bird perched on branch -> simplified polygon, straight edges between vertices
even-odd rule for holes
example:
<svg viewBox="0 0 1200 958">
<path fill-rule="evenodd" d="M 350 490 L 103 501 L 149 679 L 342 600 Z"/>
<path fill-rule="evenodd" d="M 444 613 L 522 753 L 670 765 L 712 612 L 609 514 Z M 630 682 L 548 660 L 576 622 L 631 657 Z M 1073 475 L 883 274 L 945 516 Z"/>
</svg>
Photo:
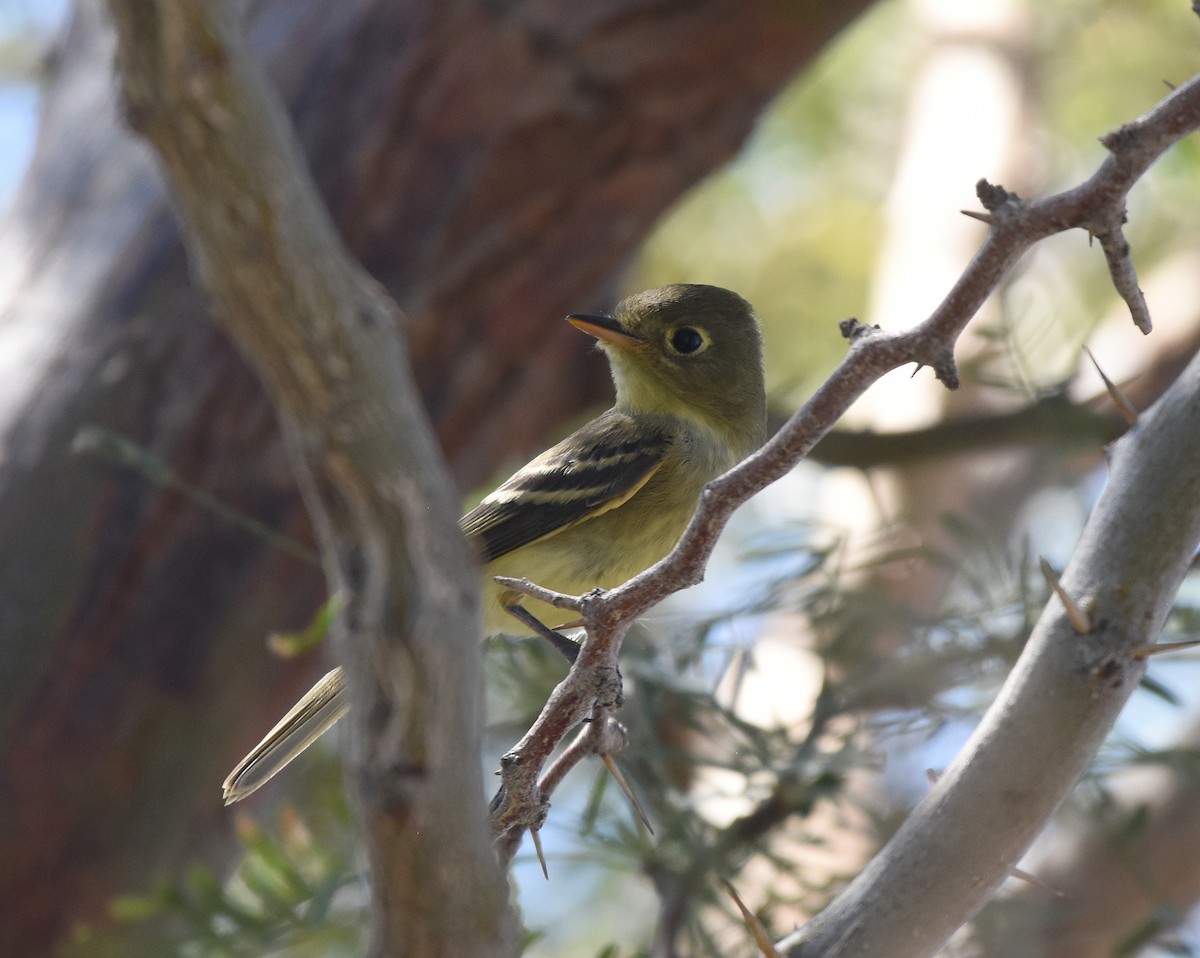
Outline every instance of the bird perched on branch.
<svg viewBox="0 0 1200 958">
<path fill-rule="evenodd" d="M 617 399 L 612 407 L 527 464 L 460 520 L 460 529 L 476 547 L 483 563 L 484 634 L 512 631 L 514 608 L 552 630 L 578 615 L 505 590 L 492 579 L 496 576 L 524 577 L 552 590 L 577 595 L 598 588 L 613 588 L 657 562 L 673 548 L 691 516 L 704 486 L 760 446 L 766 437 L 766 406 L 759 327 L 749 304 L 734 292 L 707 285 L 672 285 L 635 294 L 619 303 L 613 316 L 573 314 L 567 320 L 596 339 L 609 360 Z M 279 771 L 349 710 L 341 670 L 336 668 L 319 681 L 224 781 L 226 804 L 245 798 Z"/>
</svg>

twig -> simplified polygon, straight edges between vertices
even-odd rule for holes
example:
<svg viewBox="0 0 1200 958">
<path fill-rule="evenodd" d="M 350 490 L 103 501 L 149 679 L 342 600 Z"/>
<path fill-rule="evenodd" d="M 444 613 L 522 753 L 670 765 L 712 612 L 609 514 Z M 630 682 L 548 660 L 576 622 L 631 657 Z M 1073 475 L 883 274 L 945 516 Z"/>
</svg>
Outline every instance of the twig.
<svg viewBox="0 0 1200 958">
<path fill-rule="evenodd" d="M 831 466 L 847 466 L 863 469 L 923 462 L 941 456 L 1049 443 L 1058 452 L 1065 450 L 1094 451 L 1119 437 L 1125 431 L 1127 420 L 1124 414 L 1094 412 L 1086 402 L 1075 404 L 1056 392 L 1016 410 L 968 415 L 944 420 L 925 427 L 891 432 L 864 430 L 835 429 L 826 434 L 809 455 L 809 461 Z"/>
<path fill-rule="evenodd" d="M 599 757 L 625 797 L 642 825 L 652 834 L 654 830 L 642 804 L 615 762 L 614 755 L 627 749 L 629 739 L 626 727 L 610 715 L 606 709 L 598 708 L 574 741 L 547 769 L 539 784 L 543 792 L 548 796 L 554 791 L 572 768 L 585 758 L 594 755 Z"/>
<path fill-rule="evenodd" d="M 122 435 L 107 429 L 96 427 L 87 427 L 80 430 L 72 442 L 72 452 L 78 454 L 96 454 L 117 464 L 131 468 L 160 487 L 177 491 L 198 507 L 276 548 L 319 568 L 321 564 L 320 556 L 310 548 L 229 505 L 206 490 L 182 479 L 164 462 Z"/>
<path fill-rule="evenodd" d="M 1108 215 L 1107 221 L 1101 221 L 1092 230 L 1092 234 L 1099 242 L 1104 253 L 1113 284 L 1128 306 L 1135 325 L 1146 335 L 1152 331 L 1152 322 L 1144 296 L 1140 288 L 1130 254 L 1131 250 L 1122 228 L 1127 219 L 1123 209 L 1119 212 L 1110 210 L 1106 211 Z"/>
<path fill-rule="evenodd" d="M 599 756 L 629 802 L 642 824 L 653 834 L 653 829 L 642 805 L 615 764 L 612 755 L 623 750 L 628 746 L 628 734 L 623 725 L 601 708 L 597 708 L 590 721 L 585 723 L 572 743 L 556 758 L 537 783 L 535 795 L 542 818 L 549 808 L 549 798 L 573 768 L 586 758 L 595 755 Z M 497 853 L 501 861 L 510 863 L 518 850 L 523 833 L 527 828 L 535 835 L 537 830 L 530 822 L 504 822 L 496 840 Z M 496 799 L 506 798 L 507 792 L 503 788 Z M 495 822 L 501 820 L 493 809 Z"/>
<path fill-rule="evenodd" d="M 707 486 L 691 522 L 673 552 L 656 565 L 616 589 L 580 597 L 580 606 L 588 637 L 575 669 L 616 669 L 617 656 L 630 623 L 666 597 L 702 580 L 709 556 L 730 515 L 750 497 L 792 469 L 874 382 L 891 370 L 910 363 L 930 366 L 949 388 L 958 385 L 952 352 L 958 336 L 1024 253 L 1041 239 L 1076 227 L 1109 237 L 1104 247 L 1114 281 L 1124 283 L 1122 291 L 1139 328 L 1148 328 L 1122 277 L 1133 276 L 1127 245 L 1119 249 L 1112 239 L 1114 226 L 1123 221 L 1126 194 L 1156 159 L 1182 137 L 1200 127 L 1200 77 L 1194 77 L 1174 90 L 1147 114 L 1102 138 L 1110 153 L 1087 181 L 1072 189 L 1038 200 L 1024 201 L 1011 192 L 981 179 L 976 191 L 991 220 L 988 237 L 950 292 L 927 319 L 906 333 L 882 331 L 851 320 L 842 322 L 842 333 L 852 342 L 847 356 L 822 385 L 761 450 Z M 517 765 L 540 764 L 557 743 L 540 740 L 554 729 L 560 738 L 587 712 L 576 692 L 551 698 L 532 730 L 510 753 Z M 513 582 L 512 589 L 531 594 L 532 585 Z M 572 672 L 559 689 L 577 685 Z M 523 768 L 523 774 L 536 777 L 536 769 Z"/>
<path fill-rule="evenodd" d="M 494 581 L 504 587 L 540 600 L 557 608 L 579 611 L 583 608 L 581 597 L 572 596 L 557 592 L 538 585 L 526 578 L 517 578 L 502 576 L 494 576 Z"/>
</svg>

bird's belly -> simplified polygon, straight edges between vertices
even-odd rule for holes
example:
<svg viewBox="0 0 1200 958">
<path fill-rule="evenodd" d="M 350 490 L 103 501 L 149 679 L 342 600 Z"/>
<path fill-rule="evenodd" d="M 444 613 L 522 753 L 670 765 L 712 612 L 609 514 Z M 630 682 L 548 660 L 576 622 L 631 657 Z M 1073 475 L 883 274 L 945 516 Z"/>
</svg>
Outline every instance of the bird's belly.
<svg viewBox="0 0 1200 958">
<path fill-rule="evenodd" d="M 579 595 L 597 588 L 611 588 L 621 584 L 664 557 L 675 545 L 689 517 L 654 516 L 648 521 L 639 520 L 637 529 L 624 528 L 629 522 L 618 509 L 601 515 L 495 560 L 486 567 L 483 584 L 483 613 L 485 632 L 523 633 L 528 631 L 501 607 L 505 591 L 491 579 L 497 575 L 529 579 L 541 586 L 570 595 Z M 524 595 L 520 603 L 546 625 L 556 627 L 579 619 L 574 610 L 562 610 Z"/>
</svg>

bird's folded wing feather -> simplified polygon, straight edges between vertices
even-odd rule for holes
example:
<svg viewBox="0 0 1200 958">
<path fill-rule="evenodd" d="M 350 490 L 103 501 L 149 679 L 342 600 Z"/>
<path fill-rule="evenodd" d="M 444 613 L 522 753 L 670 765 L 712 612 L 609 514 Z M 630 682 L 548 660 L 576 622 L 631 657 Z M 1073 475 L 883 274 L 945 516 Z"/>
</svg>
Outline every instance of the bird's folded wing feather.
<svg viewBox="0 0 1200 958">
<path fill-rule="evenodd" d="M 345 695 L 344 676 L 340 667 L 327 673 L 276 725 L 267 735 L 238 765 L 229 775 L 223 785 L 223 796 L 227 805 L 238 801 L 255 791 L 305 749 L 348 711 L 349 705 Z"/>
<path fill-rule="evenodd" d="M 489 561 L 536 540 L 544 538 L 622 504 L 639 490 L 662 465 L 671 444 L 670 433 L 664 428 L 609 411 L 527 465 L 461 520 L 460 528 L 479 545 L 483 561 Z M 227 804 L 242 799 L 264 784 L 348 710 L 342 671 L 334 669 L 312 688 L 225 780 L 224 793 Z"/>
<path fill-rule="evenodd" d="M 636 493 L 661 466 L 671 446 L 671 436 L 661 424 L 643 422 L 611 409 L 526 465 L 459 521 L 461 530 L 478 545 L 481 560 L 486 563 L 530 543 L 546 538 L 621 505 Z"/>
</svg>

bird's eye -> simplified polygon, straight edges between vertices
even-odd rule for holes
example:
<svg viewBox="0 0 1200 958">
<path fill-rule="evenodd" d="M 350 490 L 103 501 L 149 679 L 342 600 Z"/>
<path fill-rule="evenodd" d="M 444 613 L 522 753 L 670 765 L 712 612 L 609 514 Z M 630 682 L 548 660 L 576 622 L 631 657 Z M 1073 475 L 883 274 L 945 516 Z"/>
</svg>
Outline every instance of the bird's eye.
<svg viewBox="0 0 1200 958">
<path fill-rule="evenodd" d="M 673 332 L 670 337 L 670 343 L 675 352 L 683 355 L 694 353 L 701 349 L 706 343 L 704 336 L 697 330 L 691 327 L 680 327 Z"/>
</svg>

